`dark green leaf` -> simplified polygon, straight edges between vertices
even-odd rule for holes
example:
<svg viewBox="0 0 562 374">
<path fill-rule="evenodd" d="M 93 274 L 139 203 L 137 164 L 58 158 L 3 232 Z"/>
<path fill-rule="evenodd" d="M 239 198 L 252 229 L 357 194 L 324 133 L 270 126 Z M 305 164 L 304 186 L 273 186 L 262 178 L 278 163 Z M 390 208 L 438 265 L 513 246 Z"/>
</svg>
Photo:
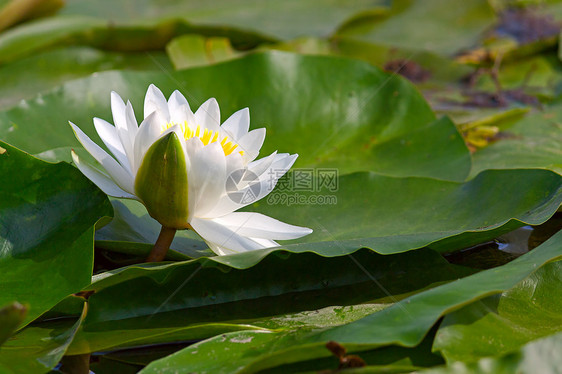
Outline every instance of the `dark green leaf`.
<svg viewBox="0 0 562 374">
<path fill-rule="evenodd" d="M 28 326 L 16 334 L 0 348 L 0 372 L 8 374 L 40 374 L 48 372 L 51 369 L 61 360 L 81 323 L 84 315 L 77 319 L 66 319 L 50 321 Z"/>
<path fill-rule="evenodd" d="M 146 373 L 161 373 L 172 372 L 180 368 L 192 372 L 241 373 L 255 372 L 285 364 L 330 356 L 324 345 L 332 339 L 345 346 L 349 351 L 360 350 L 395 344 L 410 347 L 416 346 L 440 317 L 478 299 L 510 289 L 545 264 L 562 257 L 562 231 L 549 240 L 534 250 L 503 266 L 481 272 L 447 284 L 430 289 L 400 301 L 389 307 L 354 322 L 330 328 L 314 330 L 303 329 L 276 333 L 251 331 L 237 332 L 221 335 L 193 345 L 163 359 L 153 362 L 141 372 Z"/>
<path fill-rule="evenodd" d="M 294 255 L 278 250 L 250 269 L 241 270 L 223 265 L 219 260 L 224 257 L 206 258 L 181 263 L 137 265 L 100 275 L 88 289 L 96 292 L 90 296 L 88 317 L 71 348 L 71 353 L 75 354 L 115 347 L 184 340 L 202 339 L 223 332 L 262 328 L 266 331 L 271 328 L 277 329 L 306 328 L 335 325 L 359 318 L 382 307 L 378 305 L 330 308 L 316 313 L 294 314 L 306 310 L 312 310 L 333 305 L 346 305 L 384 298 L 389 302 L 395 300 L 403 294 L 471 273 L 465 269 L 451 266 L 437 254 L 429 250 L 416 251 L 393 256 L 382 256 L 365 249 L 347 257 L 326 258 L 309 253 Z M 269 318 L 281 314 L 289 315 Z"/>
<path fill-rule="evenodd" d="M 111 211 L 106 196 L 83 176 L 78 170 L 67 164 L 52 164 L 41 161 L 7 144 L 0 142 L 0 245 L 3 249 L 0 253 L 0 304 L 17 300 L 30 306 L 24 323 L 30 322 L 71 293 L 77 292 L 90 283 L 92 267 L 93 247 L 93 225 L 102 215 L 109 215 Z"/>
<path fill-rule="evenodd" d="M 446 316 L 437 334 L 433 349 L 441 351 L 448 362 L 460 361 L 471 362 L 487 356 L 496 356 L 516 350 L 526 343 L 562 330 L 562 262 L 558 261 L 545 266 L 513 288 L 501 294 L 481 300 L 462 309 Z"/>
</svg>

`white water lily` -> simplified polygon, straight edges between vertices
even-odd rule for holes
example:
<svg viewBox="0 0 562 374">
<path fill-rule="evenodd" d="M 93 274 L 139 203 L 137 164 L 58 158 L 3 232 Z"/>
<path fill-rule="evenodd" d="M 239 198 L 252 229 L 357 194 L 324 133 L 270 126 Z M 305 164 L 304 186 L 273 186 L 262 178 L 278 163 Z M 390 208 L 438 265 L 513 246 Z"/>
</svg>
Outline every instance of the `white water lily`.
<svg viewBox="0 0 562 374">
<path fill-rule="evenodd" d="M 94 118 L 94 124 L 97 132 L 113 157 L 96 144 L 78 127 L 71 123 L 76 136 L 83 146 L 106 170 L 101 171 L 86 164 L 73 152 L 72 157 L 78 168 L 105 193 L 114 197 L 136 199 L 145 205 L 150 215 L 166 227 L 173 229 L 192 229 L 200 235 L 214 252 L 220 255 L 277 246 L 274 240 L 295 239 L 311 233 L 311 229 L 287 224 L 262 214 L 235 211 L 264 197 L 272 190 L 278 179 L 290 169 L 298 155 L 277 152 L 255 161 L 266 135 L 264 128 L 249 131 L 249 112 L 247 108 L 237 111 L 221 125 L 219 107 L 215 99 L 209 99 L 193 114 L 185 97 L 176 90 L 167 101 L 157 86 L 149 85 L 144 104 L 144 120 L 138 125 L 130 102 L 125 103 L 116 92 L 111 93 L 111 107 L 115 126 L 99 118 Z"/>
</svg>

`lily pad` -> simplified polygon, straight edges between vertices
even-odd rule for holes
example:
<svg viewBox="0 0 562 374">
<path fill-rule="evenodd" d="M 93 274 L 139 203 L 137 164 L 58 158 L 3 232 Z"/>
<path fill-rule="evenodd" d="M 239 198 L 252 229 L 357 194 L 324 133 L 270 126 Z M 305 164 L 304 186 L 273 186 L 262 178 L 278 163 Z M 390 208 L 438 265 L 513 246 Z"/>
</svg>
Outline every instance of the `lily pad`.
<svg viewBox="0 0 562 374">
<path fill-rule="evenodd" d="M 546 265 L 516 286 L 500 295 L 496 295 L 479 301 L 446 316 L 437 333 L 433 349 L 440 351 L 449 363 L 456 361 L 473 362 L 483 357 L 501 355 L 514 351 L 530 341 L 562 331 L 562 262 L 558 261 Z"/>
<path fill-rule="evenodd" d="M 265 331 L 303 327 L 333 326 L 354 320 L 382 307 L 378 304 L 345 308 L 346 305 L 380 299 L 393 302 L 403 294 L 415 292 L 421 287 L 427 287 L 472 273 L 471 270 L 449 264 L 434 251 L 424 250 L 393 256 L 383 256 L 364 249 L 348 257 L 325 258 L 311 253 L 295 255 L 282 251 L 272 253 L 252 268 L 244 270 L 227 267 L 215 258 L 206 258 L 185 262 L 166 264 L 141 264 L 98 275 L 86 290 L 95 292 L 89 297 L 89 313 L 70 349 L 72 355 L 117 347 L 207 338 L 216 334 L 249 329 Z M 298 315 L 302 311 L 328 307 L 332 305 L 343 305 L 339 307 Z M 122 294 L 127 292 L 128 298 L 123 300 Z M 332 316 L 328 320 L 320 316 Z"/>
<path fill-rule="evenodd" d="M 247 331 L 224 334 L 190 346 L 170 356 L 153 362 L 144 369 L 141 373 L 165 373 L 180 369 L 193 372 L 210 371 L 218 373 L 232 373 L 255 372 L 285 364 L 329 356 L 330 352 L 324 347 L 327 342 L 333 340 L 342 345 L 350 351 L 360 351 L 388 345 L 399 345 L 409 347 L 417 346 L 425 335 L 440 317 L 478 299 L 510 289 L 533 273 L 546 263 L 562 258 L 562 232 L 559 232 L 536 249 L 501 267 L 484 271 L 428 290 L 402 300 L 387 308 L 351 323 L 330 328 L 313 330 L 305 329 L 279 332 Z"/>
<path fill-rule="evenodd" d="M 27 324 L 71 293 L 77 292 L 90 283 L 93 257 L 93 226 L 101 216 L 110 215 L 111 211 L 106 196 L 102 193 L 77 170 L 68 164 L 52 164 L 41 161 L 5 143 L 0 143 L 0 218 L 0 245 L 3 249 L 0 254 L 0 282 L 3 290 L 0 294 L 0 305 L 16 300 L 29 305 L 28 313 L 23 323 Z"/>
<path fill-rule="evenodd" d="M 342 256 L 365 246 L 383 254 L 398 253 L 429 246 L 441 252 L 449 252 L 489 240 L 526 224 L 536 225 L 545 222 L 560 206 L 562 199 L 562 177 L 547 170 L 489 170 L 464 183 L 442 181 L 426 178 L 398 178 L 369 173 L 358 173 L 337 177 L 333 192 L 328 184 L 317 191 L 295 191 L 291 185 L 292 174 L 264 199 L 245 209 L 260 212 L 287 222 L 310 227 L 315 231 L 311 235 L 282 245 L 283 249 L 293 252 L 312 252 L 327 256 Z M 159 227 L 139 203 L 116 204 L 117 212 L 114 222 L 99 231 L 97 238 L 102 248 L 106 240 L 127 248 L 134 242 L 149 243 L 158 235 Z M 277 248 L 270 248 L 232 256 L 221 256 L 215 260 L 236 268 L 247 268 L 254 265 Z M 192 232 L 181 233 L 173 248 L 191 257 L 202 257 L 204 245 Z M 354 212 L 342 222 L 340 211 Z M 323 183 L 312 177 L 313 186 Z"/>
<path fill-rule="evenodd" d="M 79 318 L 57 320 L 28 326 L 19 332 L 0 348 L 0 372 L 8 374 L 40 374 L 45 373 L 54 368 L 61 359 L 65 353 L 83 319 L 84 314 Z"/>
<path fill-rule="evenodd" d="M 106 52 L 86 47 L 71 47 L 57 49 L 41 53 L 3 65 L 0 71 L 0 80 L 4 83 L 0 88 L 0 108 L 7 108 L 18 103 L 23 99 L 33 98 L 37 93 L 51 89 L 69 80 L 87 76 L 95 72 L 117 69 L 148 70 L 171 69 L 171 65 L 164 53 L 155 51 L 144 53 L 128 53 Z"/>
<path fill-rule="evenodd" d="M 109 97 L 111 89 L 119 92 L 122 97 L 130 99 L 137 111 L 137 118 L 141 118 L 142 99 L 149 84 L 154 83 L 168 95 L 177 88 L 184 93 L 194 108 L 210 97 L 216 97 L 221 106 L 223 119 L 239 108 L 250 107 L 253 128 L 265 126 L 268 133 L 262 152 L 263 156 L 276 150 L 283 151 L 299 152 L 297 167 L 338 167 L 341 174 L 361 170 L 370 170 L 392 175 L 414 175 L 461 181 L 465 179 L 470 169 L 469 152 L 453 124 L 445 118 L 438 121 L 423 98 L 409 82 L 397 76 L 385 73 L 367 63 L 334 57 L 303 56 L 278 52 L 258 53 L 221 64 L 171 73 L 167 72 L 138 73 L 134 72 L 109 72 L 70 82 L 55 90 L 0 114 L 0 137 L 34 154 L 55 148 L 79 145 L 68 125 L 68 119 L 77 124 L 94 139 L 98 138 L 91 123 L 94 116 L 110 120 Z M 42 137 L 31 136 L 41 131 Z M 77 105 L 81 110 L 73 110 Z"/>
<path fill-rule="evenodd" d="M 213 335 L 230 331 L 284 329 L 303 327 L 337 325 L 359 318 L 372 311 L 381 309 L 381 305 L 329 308 L 321 311 L 298 315 L 302 310 L 322 308 L 332 305 L 348 305 L 392 296 L 388 302 L 417 289 L 473 273 L 468 269 L 450 265 L 434 252 L 426 250 L 393 256 L 381 256 L 367 250 L 363 250 L 348 258 L 326 258 L 311 254 L 294 255 L 281 251 L 272 254 L 251 269 L 241 270 L 227 267 L 212 257 L 182 263 L 137 265 L 99 275 L 86 290 L 95 292 L 89 297 L 89 311 L 86 319 L 70 348 L 71 355 L 117 347 L 208 338 Z M 378 283 L 372 283 L 371 274 L 376 274 Z M 315 271 L 304 271 L 314 264 Z M 124 291 L 128 296 L 125 301 L 122 297 Z M 329 320 L 318 316 L 333 316 Z"/>
</svg>

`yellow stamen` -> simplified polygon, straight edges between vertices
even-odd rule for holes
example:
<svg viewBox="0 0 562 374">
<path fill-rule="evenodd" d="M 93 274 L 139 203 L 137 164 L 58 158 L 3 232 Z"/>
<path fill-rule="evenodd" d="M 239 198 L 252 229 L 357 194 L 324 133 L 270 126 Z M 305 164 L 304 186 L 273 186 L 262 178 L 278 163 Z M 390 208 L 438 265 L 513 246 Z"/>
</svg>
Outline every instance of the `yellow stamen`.
<svg viewBox="0 0 562 374">
<path fill-rule="evenodd" d="M 219 141 L 219 137 L 220 135 L 218 131 L 213 131 L 208 129 L 204 129 L 201 135 L 201 127 L 197 126 L 196 130 L 194 131 L 189 127 L 186 121 L 180 125 L 180 127 L 184 136 L 186 140 L 191 138 L 196 137 L 200 138 L 203 144 L 206 145 Z M 220 144 L 223 149 L 225 156 L 229 155 L 235 151 L 238 146 L 226 136 L 225 136 L 220 140 Z M 162 132 L 163 132 L 177 124 L 174 123 L 168 123 L 162 126 Z M 240 150 L 239 153 L 244 156 L 244 151 Z"/>
</svg>

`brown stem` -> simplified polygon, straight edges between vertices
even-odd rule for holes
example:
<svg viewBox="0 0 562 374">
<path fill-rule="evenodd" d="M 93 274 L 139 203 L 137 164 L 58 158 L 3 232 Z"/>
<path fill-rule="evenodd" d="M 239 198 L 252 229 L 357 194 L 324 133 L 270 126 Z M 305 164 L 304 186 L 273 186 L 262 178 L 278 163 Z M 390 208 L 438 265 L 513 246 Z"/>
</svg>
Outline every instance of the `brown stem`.
<svg viewBox="0 0 562 374">
<path fill-rule="evenodd" d="M 146 261 L 147 262 L 158 262 L 164 260 L 165 257 L 174 238 L 177 229 L 162 226 L 159 236 Z"/>
</svg>

